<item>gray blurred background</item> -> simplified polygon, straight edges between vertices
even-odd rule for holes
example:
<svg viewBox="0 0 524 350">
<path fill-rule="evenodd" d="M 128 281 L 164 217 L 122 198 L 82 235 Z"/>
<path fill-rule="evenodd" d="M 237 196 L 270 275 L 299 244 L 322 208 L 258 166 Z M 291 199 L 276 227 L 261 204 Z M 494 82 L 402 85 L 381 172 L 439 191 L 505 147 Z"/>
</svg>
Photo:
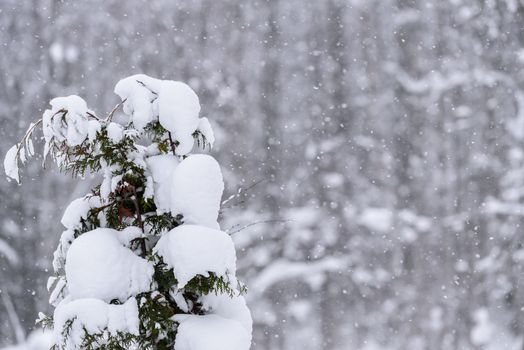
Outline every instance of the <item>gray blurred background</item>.
<svg viewBox="0 0 524 350">
<path fill-rule="evenodd" d="M 222 227 L 232 232 L 238 247 L 240 274 L 250 287 L 248 298 L 255 322 L 253 350 L 521 349 L 524 332 L 524 231 L 524 0 L 271 0 L 117 1 L 0 0 L 0 148 L 2 155 L 20 137 L 30 121 L 38 119 L 52 97 L 78 93 L 97 114 L 104 115 L 119 101 L 112 88 L 119 79 L 135 73 L 188 82 L 199 94 L 205 115 L 211 120 L 218 140 L 212 154 L 220 161 L 228 185 L 224 199 L 242 187 L 243 191 L 222 210 Z M 79 182 L 58 174 L 51 163 L 44 172 L 38 158 L 22 171 L 22 186 L 0 180 L 0 346 L 19 342 L 33 329 L 37 311 L 51 312 L 45 287 L 53 252 L 62 229 L 59 222 L 65 205 L 88 190 L 93 180 Z"/>
</svg>

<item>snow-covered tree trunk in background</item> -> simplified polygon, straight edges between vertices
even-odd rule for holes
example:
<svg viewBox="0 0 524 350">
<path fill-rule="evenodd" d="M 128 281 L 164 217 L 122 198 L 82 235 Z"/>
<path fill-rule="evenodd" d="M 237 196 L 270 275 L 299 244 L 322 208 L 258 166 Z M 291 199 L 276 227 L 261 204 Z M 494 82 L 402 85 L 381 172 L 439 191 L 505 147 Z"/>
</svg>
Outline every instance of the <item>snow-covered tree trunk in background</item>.
<svg viewBox="0 0 524 350">
<path fill-rule="evenodd" d="M 101 118 L 87 108 L 85 101 L 77 96 L 55 98 L 40 120 L 31 125 L 21 142 L 9 150 L 4 160 L 5 174 L 19 182 L 18 166 L 34 154 L 31 134 L 42 125 L 44 137 L 44 160 L 49 154 L 62 171 L 82 179 L 87 174 L 102 174 L 103 182 L 83 197 L 74 200 L 66 209 L 62 219 L 65 228 L 54 256 L 54 275 L 49 279 L 50 303 L 56 307 L 53 317 L 40 316 L 42 323 L 53 326 L 57 349 L 113 349 L 248 350 L 251 342 L 252 320 L 242 294 L 246 289 L 236 278 L 236 257 L 233 243 L 229 235 L 221 230 L 217 221 L 224 185 L 219 165 L 210 155 L 191 154 L 195 143 L 203 149 L 210 148 L 215 139 L 207 117 L 199 118 L 200 106 L 197 95 L 189 86 L 181 82 L 157 80 L 144 75 L 135 75 L 120 81 L 114 88 L 123 101 L 105 118 Z M 127 117 L 117 115 L 120 106 Z"/>
</svg>

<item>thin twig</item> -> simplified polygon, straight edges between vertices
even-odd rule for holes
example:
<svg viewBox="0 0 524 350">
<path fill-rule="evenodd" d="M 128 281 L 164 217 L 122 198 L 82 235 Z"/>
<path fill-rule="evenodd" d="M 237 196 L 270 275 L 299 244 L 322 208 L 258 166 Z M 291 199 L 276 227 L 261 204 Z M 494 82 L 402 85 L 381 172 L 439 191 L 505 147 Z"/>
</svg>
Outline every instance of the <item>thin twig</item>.
<svg viewBox="0 0 524 350">
<path fill-rule="evenodd" d="M 224 209 L 228 209 L 241 205 L 245 203 L 245 200 L 242 200 L 236 203 L 232 203 L 232 204 L 227 206 L 225 205 L 234 199 L 238 199 L 242 196 L 246 196 L 247 192 L 254 188 L 254 187 L 267 180 L 268 179 L 262 178 L 249 186 L 245 188 L 240 187 L 236 194 L 234 194 L 229 197 L 221 203 L 221 213 Z"/>
<path fill-rule="evenodd" d="M 250 227 L 253 226 L 260 224 L 269 223 L 282 223 L 291 222 L 294 220 L 284 220 L 275 219 L 271 220 L 265 220 L 251 223 L 242 227 L 237 230 L 229 232 L 230 231 L 225 231 L 230 235 L 232 235 Z"/>
<path fill-rule="evenodd" d="M 174 155 L 176 155 L 175 150 L 176 152 L 176 147 L 172 139 L 171 131 L 170 133 L 168 130 L 168 134 L 171 147 L 173 154 Z"/>
<path fill-rule="evenodd" d="M 20 142 L 17 147 L 17 151 L 16 155 L 18 158 L 19 154 L 19 153 L 22 147 L 27 144 L 27 140 L 32 134 L 35 128 L 43 122 L 43 119 L 41 118 L 37 121 L 32 125 L 31 125 L 22 138 Z"/>
<path fill-rule="evenodd" d="M 101 119 L 92 113 L 88 111 L 86 112 L 87 116 L 91 117 L 99 121 L 101 120 Z"/>
<path fill-rule="evenodd" d="M 94 215 L 99 213 L 105 209 L 113 205 L 117 204 L 117 201 L 114 201 L 100 207 L 92 208 L 91 212 L 88 216 L 88 218 Z"/>
<path fill-rule="evenodd" d="M 127 100 L 127 98 L 126 98 L 116 105 L 113 109 L 108 115 L 106 119 L 106 121 L 110 122 L 111 121 L 113 116 L 116 112 Z"/>
<path fill-rule="evenodd" d="M 242 192 L 246 192 L 253 188 L 259 184 L 265 181 L 267 181 L 267 179 L 265 178 L 263 178 L 259 180 L 254 183 L 250 186 L 243 190 L 245 191 Z"/>
<path fill-rule="evenodd" d="M 143 82 L 139 80 L 136 80 L 137 82 L 148 90 L 153 94 L 156 96 L 158 96 L 158 93 L 154 91 L 150 88 Z"/>
</svg>

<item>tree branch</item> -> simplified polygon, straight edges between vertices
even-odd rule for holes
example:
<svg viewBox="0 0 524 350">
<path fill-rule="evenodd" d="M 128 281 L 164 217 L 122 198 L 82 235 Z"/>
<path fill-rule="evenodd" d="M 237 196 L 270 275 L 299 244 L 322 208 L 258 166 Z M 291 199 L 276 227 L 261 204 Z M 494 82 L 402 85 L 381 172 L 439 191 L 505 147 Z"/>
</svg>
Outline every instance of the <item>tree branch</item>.
<svg viewBox="0 0 524 350">
<path fill-rule="evenodd" d="M 173 154 L 174 155 L 176 155 L 175 150 L 176 152 L 176 147 L 172 139 L 171 131 L 170 133 L 168 130 L 168 134 L 171 147 Z"/>
<path fill-rule="evenodd" d="M 110 122 L 112 119 L 117 110 L 127 101 L 127 98 L 126 98 L 116 105 L 113 109 L 108 115 L 106 119 L 107 122 Z"/>
<path fill-rule="evenodd" d="M 144 224 L 142 220 L 142 218 L 140 206 L 138 202 L 138 197 L 135 186 L 132 186 L 133 194 L 133 202 L 135 206 L 136 211 L 137 219 L 139 223 L 139 226 L 144 234 L 145 231 L 144 228 Z M 140 241 L 141 254 L 143 258 L 147 255 L 147 252 L 145 244 L 145 240 L 143 237 Z"/>
<path fill-rule="evenodd" d="M 225 230 L 230 235 L 232 235 L 248 228 L 259 224 L 270 223 L 284 223 L 294 221 L 292 220 L 281 220 L 276 219 L 272 220 L 266 220 L 254 222 L 244 226 L 234 231 Z M 231 227 L 234 228 L 235 226 Z"/>
</svg>

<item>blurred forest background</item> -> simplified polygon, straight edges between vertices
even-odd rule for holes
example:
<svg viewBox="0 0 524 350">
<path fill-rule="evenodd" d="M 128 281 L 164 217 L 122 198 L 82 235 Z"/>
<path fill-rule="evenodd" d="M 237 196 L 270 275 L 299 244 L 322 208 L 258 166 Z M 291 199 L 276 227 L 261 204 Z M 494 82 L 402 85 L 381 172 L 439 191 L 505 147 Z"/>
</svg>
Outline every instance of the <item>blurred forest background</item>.
<svg viewBox="0 0 524 350">
<path fill-rule="evenodd" d="M 111 92 L 118 79 L 136 73 L 188 82 L 199 94 L 204 112 L 217 132 L 217 143 L 212 153 L 222 164 L 228 188 L 224 199 L 242 190 L 222 211 L 222 227 L 232 232 L 238 248 L 240 274 L 251 289 L 247 296 L 255 321 L 253 350 L 452 349 L 521 349 L 524 332 L 524 70 L 524 0 L 197 0 L 189 1 L 147 0 L 117 1 L 0 0 L 0 153 L 17 141 L 30 122 L 39 117 L 52 97 L 78 93 L 99 115 L 111 110 L 119 98 Z M 22 174 L 23 187 L 0 180 L 0 346 L 20 342 L 33 328 L 38 311 L 48 310 L 46 284 L 54 248 L 63 229 L 59 223 L 65 204 L 88 191 L 90 179 L 78 185 L 50 168 L 44 171 L 36 159 Z"/>
</svg>

